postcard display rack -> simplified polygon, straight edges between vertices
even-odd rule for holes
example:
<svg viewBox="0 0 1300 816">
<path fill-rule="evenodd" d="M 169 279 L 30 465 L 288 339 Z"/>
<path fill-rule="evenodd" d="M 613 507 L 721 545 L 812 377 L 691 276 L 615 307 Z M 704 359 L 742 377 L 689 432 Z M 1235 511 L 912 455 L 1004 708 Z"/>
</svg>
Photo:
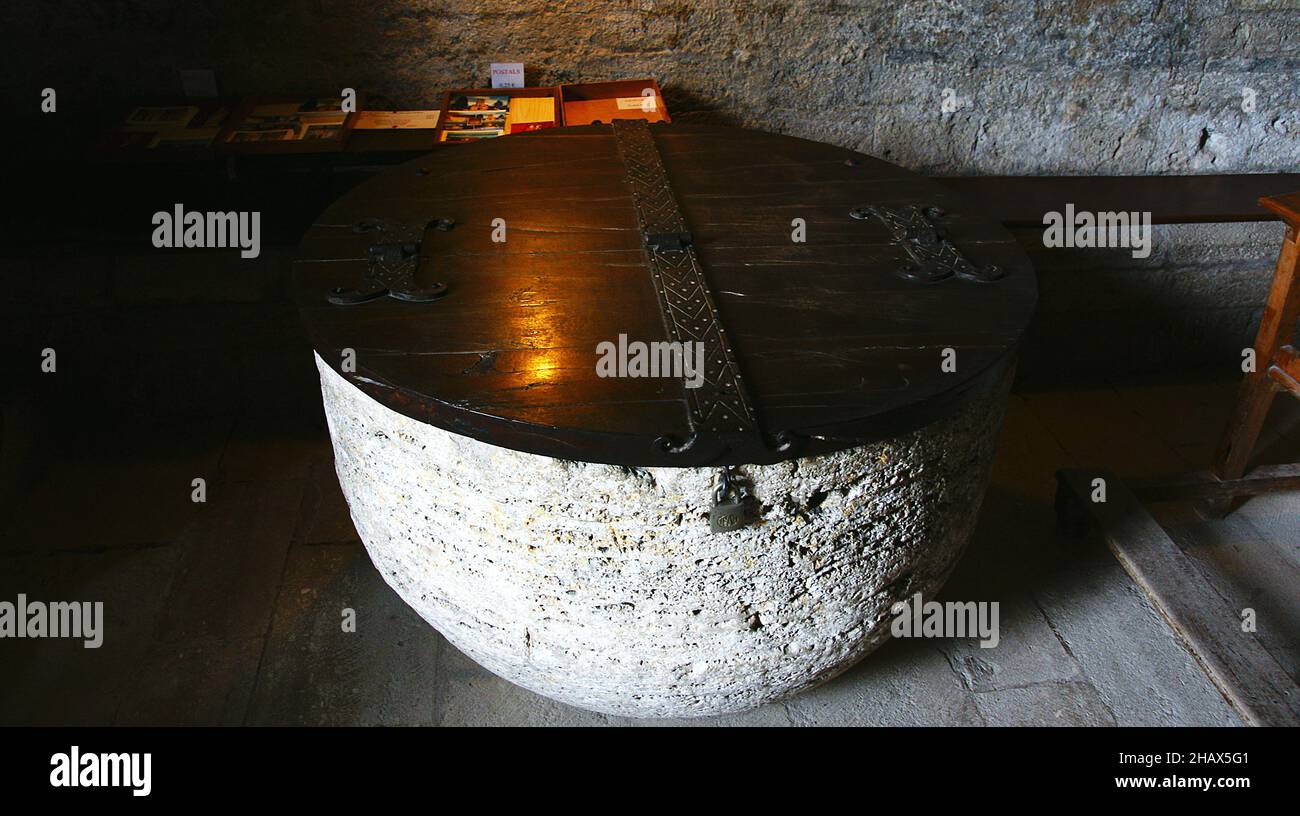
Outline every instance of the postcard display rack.
<svg viewBox="0 0 1300 816">
<path fill-rule="evenodd" d="M 339 199 L 309 230 L 295 265 L 294 295 L 314 346 L 338 476 L 358 531 L 379 572 L 401 597 L 460 649 L 498 675 L 544 695 L 601 712 L 638 716 L 693 716 L 743 710 L 785 697 L 836 675 L 888 638 L 894 604 L 938 591 L 967 544 L 984 493 L 1018 342 L 1037 300 L 1034 276 L 1023 250 L 1006 230 L 935 182 L 848 149 L 757 131 L 619 118 L 608 124 L 545 128 L 518 138 L 472 137 L 479 145 L 438 151 L 374 177 Z M 636 365 L 638 342 L 695 354 L 694 372 Z M 796 217 L 806 226 L 806 241 L 791 240 Z M 508 225 L 508 241 L 493 240 L 498 218 Z"/>
<path fill-rule="evenodd" d="M 462 143 L 556 127 L 610 122 L 614 119 L 642 119 L 653 122 L 670 121 L 660 88 L 654 79 L 644 79 L 519 89 L 471 89 L 453 90 L 444 95 L 437 135 L 438 144 Z"/>
<path fill-rule="evenodd" d="M 342 111 L 342 98 L 336 97 L 286 99 L 261 97 L 248 99 L 173 100 L 133 106 L 119 118 L 116 126 L 100 135 L 95 146 L 97 155 L 104 159 L 134 161 L 168 161 L 209 159 L 218 154 L 282 154 L 336 152 L 342 150 L 358 115 Z"/>
<path fill-rule="evenodd" d="M 211 159 L 217 155 L 282 155 L 363 151 L 422 151 L 440 144 L 454 144 L 556 127 L 638 118 L 653 122 L 671 121 L 657 81 L 648 78 L 536 88 L 508 89 L 468 89 L 445 93 L 439 110 L 366 110 L 359 95 L 357 112 L 343 112 L 341 98 L 169 99 L 126 108 L 94 143 L 96 157 L 113 161 L 173 162 Z"/>
</svg>

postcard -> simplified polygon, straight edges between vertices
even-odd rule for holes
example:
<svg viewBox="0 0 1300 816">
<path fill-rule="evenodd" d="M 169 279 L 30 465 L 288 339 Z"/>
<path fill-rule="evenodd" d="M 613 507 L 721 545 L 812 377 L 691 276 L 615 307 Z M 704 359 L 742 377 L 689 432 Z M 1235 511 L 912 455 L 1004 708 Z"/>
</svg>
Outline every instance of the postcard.
<svg viewBox="0 0 1300 816">
<path fill-rule="evenodd" d="M 301 136 L 302 140 L 320 140 L 337 139 L 342 135 L 343 127 L 341 123 L 308 123 Z"/>
<path fill-rule="evenodd" d="M 198 112 L 199 108 L 192 106 L 173 106 L 169 107 L 137 107 L 128 116 L 123 126 L 124 129 L 147 129 L 152 130 L 181 128 L 185 127 Z"/>
<path fill-rule="evenodd" d="M 126 148 L 151 148 L 157 140 L 157 133 L 150 131 L 121 129 L 107 134 L 105 144 L 113 148 L 121 149 Z"/>
<path fill-rule="evenodd" d="M 513 124 L 555 122 L 555 99 L 549 95 L 539 97 L 516 97 L 511 100 L 509 114 Z"/>
<path fill-rule="evenodd" d="M 285 141 L 293 140 L 297 138 L 296 130 L 290 129 L 275 130 L 267 129 L 265 130 L 241 130 L 233 132 L 228 139 L 229 142 L 262 142 Z"/>
<path fill-rule="evenodd" d="M 503 131 L 506 124 L 506 112 L 500 112 L 477 114 L 465 114 L 457 112 L 449 112 L 444 122 L 444 130 L 492 130 Z"/>
<path fill-rule="evenodd" d="M 631 97 L 620 97 L 615 100 L 619 110 L 639 110 L 645 112 L 655 112 L 658 108 L 658 97 L 652 94 L 650 95 Z"/>
<path fill-rule="evenodd" d="M 299 114 L 297 118 L 306 123 L 312 125 L 327 124 L 343 124 L 346 120 L 347 114 L 340 111 L 333 111 L 331 112 L 306 112 Z"/>
<path fill-rule="evenodd" d="M 159 133 L 152 146 L 157 148 L 168 149 L 183 149 L 204 148 L 210 145 L 220 130 L 217 126 L 208 128 L 194 128 L 164 131 Z"/>
<path fill-rule="evenodd" d="M 412 111 L 362 111 L 357 113 L 355 128 L 362 129 L 383 129 L 388 128 L 411 129 L 435 129 L 439 120 L 440 110 L 414 110 Z"/>
<path fill-rule="evenodd" d="M 466 130 L 462 131 L 443 131 L 441 139 L 445 142 L 465 142 L 476 141 L 488 138 L 493 138 L 504 134 L 504 130 Z"/>
<path fill-rule="evenodd" d="M 317 112 L 342 112 L 342 97 L 311 98 L 298 106 L 298 112 L 304 113 Z"/>
<path fill-rule="evenodd" d="M 510 106 L 510 98 L 504 95 L 472 96 L 462 94 L 455 97 L 451 100 L 448 112 L 462 114 L 482 114 L 499 113 L 504 114 Z"/>
</svg>

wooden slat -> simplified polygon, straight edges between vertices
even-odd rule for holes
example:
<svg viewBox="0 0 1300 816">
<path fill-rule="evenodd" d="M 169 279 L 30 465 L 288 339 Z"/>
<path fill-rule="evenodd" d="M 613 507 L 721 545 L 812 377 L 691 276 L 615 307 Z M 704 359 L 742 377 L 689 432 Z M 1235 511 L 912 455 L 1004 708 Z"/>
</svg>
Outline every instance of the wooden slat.
<svg viewBox="0 0 1300 816">
<path fill-rule="evenodd" d="M 1132 490 L 1142 501 L 1165 501 L 1183 499 L 1216 499 L 1300 489 L 1300 464 L 1283 464 L 1257 467 L 1238 479 L 1221 480 L 1210 470 L 1144 480 L 1134 480 Z"/>
<path fill-rule="evenodd" d="M 1279 221 L 1278 215 L 1260 206 L 1257 200 L 1262 196 L 1288 192 L 1300 188 L 1300 174 L 1239 174 L 1235 175 L 1162 176 L 1038 176 L 936 177 L 936 181 L 958 193 L 984 213 L 1008 226 L 1042 226 L 1044 214 L 1052 211 L 1063 212 L 1067 203 L 1073 203 L 1076 209 L 1097 212 L 1151 212 L 1155 224 Z"/>
<path fill-rule="evenodd" d="M 1263 197 L 1259 202 L 1261 206 L 1275 213 L 1293 228 L 1300 225 L 1300 191 L 1283 194 Z"/>
<path fill-rule="evenodd" d="M 1294 395 L 1300 398 L 1300 354 L 1293 346 L 1287 345 L 1278 350 L 1269 369 L 1269 375 L 1279 386 Z"/>
<path fill-rule="evenodd" d="M 1105 471 L 1063 470 L 1058 473 L 1061 489 L 1093 518 L 1114 555 L 1206 672 L 1214 684 L 1249 725 L 1300 726 L 1300 689 L 1254 636 L 1241 630 L 1240 611 L 1229 607 L 1211 584 L 1140 503 L 1132 491 L 1119 479 Z M 1091 502 L 1093 479 L 1105 479 L 1106 502 Z"/>
</svg>

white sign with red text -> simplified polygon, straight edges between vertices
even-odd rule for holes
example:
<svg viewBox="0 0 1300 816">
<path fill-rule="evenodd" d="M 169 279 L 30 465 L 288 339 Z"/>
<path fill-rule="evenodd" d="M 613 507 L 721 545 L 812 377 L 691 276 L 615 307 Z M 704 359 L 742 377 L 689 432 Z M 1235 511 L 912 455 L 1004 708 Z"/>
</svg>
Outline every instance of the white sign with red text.
<svg viewBox="0 0 1300 816">
<path fill-rule="evenodd" d="M 524 67 L 522 63 L 491 63 L 491 88 L 524 88 Z"/>
</svg>

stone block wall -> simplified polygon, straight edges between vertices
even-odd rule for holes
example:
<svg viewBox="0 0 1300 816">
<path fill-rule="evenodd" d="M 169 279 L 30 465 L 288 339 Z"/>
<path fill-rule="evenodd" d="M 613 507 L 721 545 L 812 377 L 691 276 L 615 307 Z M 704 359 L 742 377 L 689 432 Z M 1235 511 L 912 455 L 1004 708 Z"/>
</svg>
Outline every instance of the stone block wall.
<svg viewBox="0 0 1300 816">
<path fill-rule="evenodd" d="M 11 116 L 34 110 L 42 87 L 58 88 L 61 115 L 91 110 L 108 98 L 179 93 L 178 68 L 212 68 L 223 94 L 301 94 L 355 86 L 378 104 L 429 108 L 447 88 L 486 84 L 490 61 L 524 61 L 531 85 L 650 75 L 660 80 L 674 119 L 752 126 L 851 147 L 930 174 L 1133 174 L 1283 172 L 1300 170 L 1300 3 L 1296 0 L 1085 0 L 1048 4 L 1017 0 L 925 1 L 595 0 L 182 0 L 54 0 L 4 4 L 0 24 L 11 36 L 7 70 L 0 74 L 0 99 Z M 1027 339 L 1023 376 L 1065 378 L 1210 366 L 1226 376 L 1254 330 L 1280 237 L 1280 226 L 1267 224 L 1158 228 L 1153 257 L 1139 262 L 1118 251 L 1043 250 L 1036 230 L 1021 231 L 1043 283 L 1041 312 Z M 181 291 L 202 294 L 205 284 L 177 283 Z"/>
<path fill-rule="evenodd" d="M 1295 36 L 1300 7 L 1296 0 L 1082 0 L 1049 4 L 1020 0 L 816 0 L 790 3 L 767 0 L 291 0 L 271 3 L 258 0 L 53 0 L 6 4 L 0 23 L 13 37 L 0 91 L 7 105 L 33 105 L 41 87 L 57 87 L 68 106 L 86 105 L 104 97 L 177 93 L 180 68 L 212 68 L 222 91 L 230 94 L 319 92 L 342 87 L 366 89 L 402 106 L 432 106 L 448 88 L 486 84 L 490 61 L 524 61 L 532 85 L 655 75 L 675 116 L 754 126 L 851 147 L 931 173 L 1154 173 L 1294 170 L 1300 133 L 1300 39 Z"/>
</svg>

